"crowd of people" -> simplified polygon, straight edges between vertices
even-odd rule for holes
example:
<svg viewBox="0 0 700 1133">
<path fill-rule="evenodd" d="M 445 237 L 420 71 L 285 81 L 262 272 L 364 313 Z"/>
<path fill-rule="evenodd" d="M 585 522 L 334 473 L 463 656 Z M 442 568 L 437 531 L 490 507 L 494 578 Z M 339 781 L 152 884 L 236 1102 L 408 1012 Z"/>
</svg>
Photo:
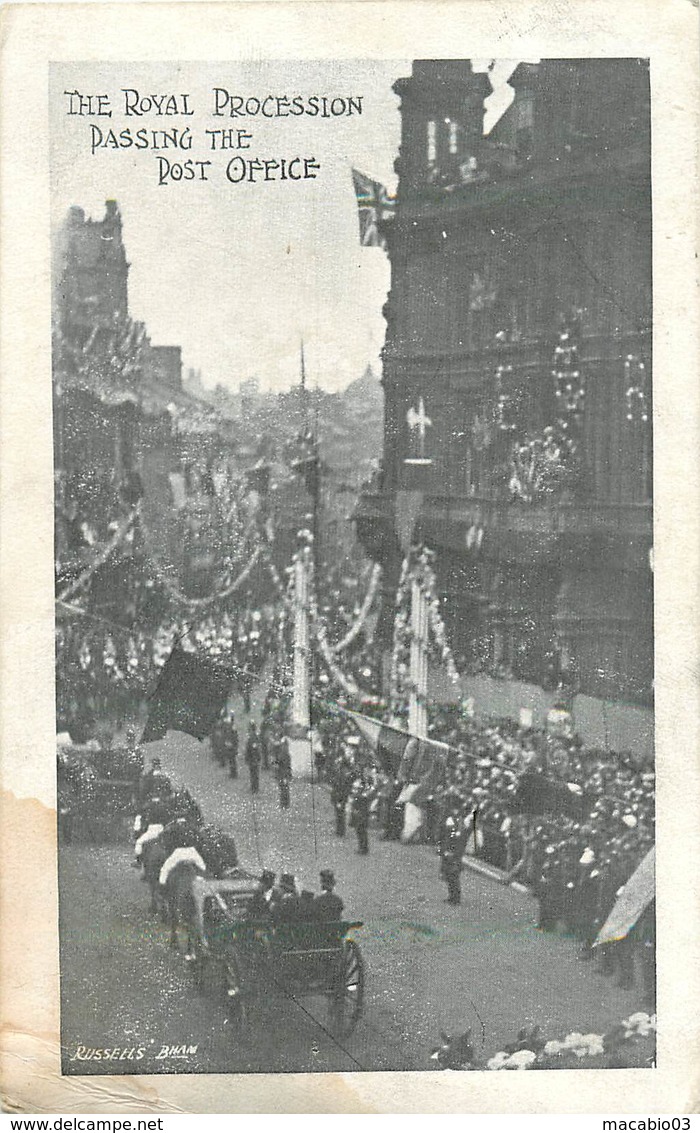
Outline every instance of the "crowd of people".
<svg viewBox="0 0 700 1133">
<path fill-rule="evenodd" d="M 109 623 L 106 619 L 69 616 L 56 625 L 57 731 L 68 731 L 76 742 L 84 742 L 93 736 L 98 722 L 109 721 L 114 731 L 122 730 L 127 721 L 143 717 L 147 702 L 176 639 L 184 649 L 195 649 L 215 661 L 222 660 L 232 667 L 245 703 L 249 710 L 251 691 L 269 657 L 276 656 L 280 624 L 278 612 L 271 604 L 244 608 L 240 612 L 166 620 L 150 635 Z"/>
<path fill-rule="evenodd" d="M 509 721 L 479 721 L 457 705 L 430 706 L 430 737 L 450 746 L 442 774 L 420 801 L 420 822 L 411 829 L 409 838 L 436 846 L 450 904 L 461 901 L 461 868 L 465 853 L 495 868 L 503 881 L 524 883 L 539 901 L 538 927 L 545 933 L 561 927 L 579 939 L 581 960 L 593 958 L 593 941 L 619 890 L 654 843 L 654 764 L 628 753 L 586 748 L 574 734 L 553 735 Z M 259 725 L 245 723 L 245 737 L 231 712 L 221 718 L 211 737 L 211 753 L 236 779 L 244 765 L 253 795 L 260 791 L 260 771 L 271 771 L 278 784 L 280 809 L 291 806 L 292 778 L 286 700 L 273 670 L 286 627 L 282 607 L 243 601 L 238 611 L 197 618 L 188 624 L 169 620 L 151 636 L 118 632 L 98 620 L 68 619 L 58 625 L 58 727 L 80 743 L 94 733 L 96 722 L 110 717 L 115 728 L 139 715 L 177 636 L 188 647 L 235 666 L 246 718 L 250 714 L 252 690 L 268 666 L 271 675 Z M 338 838 L 353 829 L 360 855 L 370 855 L 373 826 L 384 840 L 406 840 L 406 783 L 380 763 L 341 713 L 321 713 L 312 734 L 316 779 L 327 782 Z M 365 621 L 338 656 L 338 666 L 369 692 L 378 686 L 379 663 L 372 641 L 372 613 L 363 607 L 358 588 L 335 566 L 322 581 L 318 610 L 332 643 L 342 641 L 359 617 Z M 536 771 L 550 781 L 572 784 L 588 805 L 578 817 L 554 813 L 521 812 L 516 802 L 519 781 L 526 771 Z M 625 985 L 634 979 L 635 954 L 653 957 L 653 910 L 626 942 L 600 950 L 604 971 L 614 971 Z M 333 703 L 338 675 L 317 655 L 313 691 L 316 703 Z M 389 722 L 390 709 L 374 696 L 369 711 Z M 647 985 L 654 964 L 643 964 Z"/>
<path fill-rule="evenodd" d="M 652 763 L 632 755 L 587 748 L 572 734 L 555 736 L 507 721 L 484 723 L 463 716 L 455 706 L 434 706 L 429 736 L 451 746 L 440 779 L 421 800 L 421 822 L 408 837 L 435 845 L 450 904 L 460 903 L 462 862 L 466 853 L 492 868 L 503 884 L 524 883 L 538 900 L 538 928 L 546 933 L 561 928 L 577 939 L 582 962 L 600 956 L 601 971 L 618 976 L 621 986 L 632 987 L 637 969 L 650 1002 L 654 995 L 654 909 L 650 908 L 625 940 L 594 950 L 594 942 L 622 887 L 654 844 L 654 772 Z M 335 813 L 336 835 L 345 835 L 347 816 L 356 830 L 359 853 L 369 853 L 368 828 L 372 821 L 386 840 L 405 839 L 405 784 L 385 769 L 377 767 L 370 749 L 353 734 L 354 727 L 336 712 L 320 722 L 326 776 Z M 534 772 L 550 783 L 573 786 L 573 796 L 582 801 L 576 817 L 562 813 L 523 813 L 518 803 L 518 786 L 525 772 Z"/>
</svg>

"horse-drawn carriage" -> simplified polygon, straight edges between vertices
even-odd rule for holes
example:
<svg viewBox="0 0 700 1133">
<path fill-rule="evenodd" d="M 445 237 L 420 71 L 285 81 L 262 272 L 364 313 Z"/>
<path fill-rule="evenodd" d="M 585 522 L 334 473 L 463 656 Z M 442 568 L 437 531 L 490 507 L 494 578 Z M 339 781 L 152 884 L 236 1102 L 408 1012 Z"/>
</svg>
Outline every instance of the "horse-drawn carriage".
<svg viewBox="0 0 700 1133">
<path fill-rule="evenodd" d="M 143 769 L 143 759 L 138 749 L 123 748 L 100 748 L 92 744 L 72 745 L 59 747 L 57 785 L 58 791 L 59 832 L 66 841 L 78 840 L 93 843 L 125 841 L 131 829 L 135 802 Z"/>
<path fill-rule="evenodd" d="M 339 1036 L 350 1034 L 362 1014 L 364 993 L 364 966 L 359 944 L 348 934 L 361 926 L 361 922 L 308 920 L 280 923 L 269 917 L 261 919 L 254 914 L 256 897 L 259 893 L 259 879 L 239 868 L 223 879 L 210 880 L 203 876 L 193 878 L 186 950 L 202 985 L 224 998 L 230 1017 L 243 1027 L 257 1008 L 286 999 L 294 1001 L 301 997 L 318 997 L 326 1000 L 330 1029 Z"/>
</svg>

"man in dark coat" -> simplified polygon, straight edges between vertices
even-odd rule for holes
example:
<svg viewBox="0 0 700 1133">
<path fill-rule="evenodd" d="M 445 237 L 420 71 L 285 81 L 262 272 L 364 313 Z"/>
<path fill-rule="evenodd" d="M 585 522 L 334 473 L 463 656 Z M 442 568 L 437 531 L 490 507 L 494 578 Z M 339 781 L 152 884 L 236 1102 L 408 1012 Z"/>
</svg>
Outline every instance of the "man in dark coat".
<svg viewBox="0 0 700 1133">
<path fill-rule="evenodd" d="M 403 805 L 396 805 L 402 789 L 400 782 L 396 779 L 389 779 L 385 785 L 384 790 L 385 807 L 384 812 L 384 825 L 383 840 L 400 840 L 404 817 L 404 810 Z"/>
<path fill-rule="evenodd" d="M 457 808 L 452 808 L 448 813 L 443 823 L 440 840 L 440 857 L 441 861 L 440 874 L 447 885 L 448 893 L 447 902 L 456 905 L 461 903 L 461 874 L 463 866 L 463 857 L 466 849 L 467 835 L 463 819 Z"/>
<path fill-rule="evenodd" d="M 279 804 L 281 809 L 288 809 L 290 804 L 290 783 L 292 776 L 291 760 L 288 737 L 282 736 L 276 745 L 275 760 L 275 771 L 279 789 Z"/>
<path fill-rule="evenodd" d="M 256 725 L 253 720 L 250 724 L 246 749 L 245 760 L 249 768 L 251 793 L 256 795 L 259 791 L 259 777 L 261 758 L 261 747 Z"/>
<path fill-rule="evenodd" d="M 238 768 L 237 764 L 239 745 L 238 733 L 235 726 L 233 712 L 228 712 L 221 725 L 221 738 L 220 740 L 223 758 L 222 762 L 229 767 L 230 777 L 235 779 L 238 775 Z"/>
<path fill-rule="evenodd" d="M 335 813 L 335 831 L 337 836 L 343 837 L 346 829 L 346 807 L 351 789 L 351 775 L 342 761 L 336 765 L 333 773 L 331 787 L 331 800 Z"/>
<path fill-rule="evenodd" d="M 335 884 L 335 878 L 332 870 L 321 870 L 320 875 L 320 881 L 321 893 L 314 899 L 314 917 L 320 921 L 333 921 L 340 920 L 344 906 L 343 900 L 334 892 Z"/>
<path fill-rule="evenodd" d="M 150 769 L 141 777 L 138 794 L 141 801 L 144 801 L 156 796 L 161 797 L 172 792 L 170 781 L 165 775 L 162 770 L 160 759 L 156 757 L 152 760 Z"/>
<path fill-rule="evenodd" d="M 210 738 L 210 745 L 212 754 L 218 763 L 224 764 L 223 744 L 224 726 L 224 721 L 220 719 L 216 721 L 212 730 Z"/>
<path fill-rule="evenodd" d="M 280 878 L 278 898 L 272 905 L 272 913 L 275 921 L 286 923 L 298 921 L 300 909 L 300 900 L 294 875 L 283 873 Z"/>
<path fill-rule="evenodd" d="M 368 834 L 370 810 L 370 789 L 364 782 L 358 781 L 355 785 L 352 804 L 351 821 L 356 833 L 358 845 L 358 853 L 366 856 L 369 852 Z"/>
</svg>

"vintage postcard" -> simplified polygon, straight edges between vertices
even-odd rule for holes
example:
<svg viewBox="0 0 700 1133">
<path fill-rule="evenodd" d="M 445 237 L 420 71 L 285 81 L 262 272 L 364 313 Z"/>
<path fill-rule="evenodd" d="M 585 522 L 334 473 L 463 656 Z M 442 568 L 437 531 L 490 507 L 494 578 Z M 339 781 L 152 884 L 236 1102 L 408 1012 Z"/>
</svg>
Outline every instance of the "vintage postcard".
<svg viewBox="0 0 700 1133">
<path fill-rule="evenodd" d="M 21 1111 L 507 1110 L 692 1112 L 696 1101 L 690 955 L 696 935 L 697 653 L 696 643 L 697 273 L 690 220 L 697 147 L 697 66 L 684 44 L 698 22 L 691 6 L 678 1 L 610 14 L 596 5 L 267 4 L 19 7 L 5 11 L 3 225 L 3 777 L 5 796 L 3 1105 Z M 513 1080 L 502 1070 L 546 1071 Z"/>
</svg>

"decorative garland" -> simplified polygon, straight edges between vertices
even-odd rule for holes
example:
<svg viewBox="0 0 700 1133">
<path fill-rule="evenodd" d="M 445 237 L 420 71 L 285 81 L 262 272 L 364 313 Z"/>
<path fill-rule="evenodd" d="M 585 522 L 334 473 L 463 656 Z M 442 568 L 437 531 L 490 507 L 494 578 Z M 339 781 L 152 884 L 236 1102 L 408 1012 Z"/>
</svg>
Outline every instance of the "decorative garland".
<svg viewBox="0 0 700 1133">
<path fill-rule="evenodd" d="M 79 388 L 96 394 L 105 403 L 129 400 L 136 402 L 140 399 L 130 383 L 141 371 L 146 337 L 145 329 L 127 317 L 117 321 L 104 338 L 104 329 L 96 325 L 83 345 L 71 342 L 63 333 L 59 325 L 54 327 L 54 358 L 58 360 L 59 369 L 56 392 L 60 395 L 64 388 Z"/>
<path fill-rule="evenodd" d="M 434 553 L 424 548 L 419 557 L 428 604 L 430 624 L 435 642 L 440 652 L 440 660 L 445 667 L 450 678 L 454 682 L 459 681 L 459 676 L 451 649 L 447 640 L 446 629 L 440 612 L 436 578 L 431 561 L 434 557 Z"/>
<path fill-rule="evenodd" d="M 585 394 L 585 389 L 580 370 L 579 355 L 580 321 L 577 313 L 561 327 L 554 353 L 554 360 L 552 374 L 555 384 L 555 393 L 560 411 L 559 426 L 565 433 L 569 428 L 572 418 L 578 424 L 583 413 Z"/>
<path fill-rule="evenodd" d="M 509 483 L 509 489 L 514 496 L 525 503 L 532 503 L 548 490 L 552 490 L 562 479 L 566 471 L 567 455 L 571 453 L 567 439 L 563 440 L 551 426 L 547 426 L 540 437 L 533 438 L 514 445 L 511 454 L 511 473 Z"/>
<path fill-rule="evenodd" d="M 406 663 L 401 661 L 401 655 L 407 647 L 410 641 L 408 634 L 408 595 L 407 586 L 409 575 L 409 556 L 403 559 L 396 597 L 392 657 L 390 673 L 390 679 L 389 698 L 392 709 L 397 709 L 402 705 L 401 678 L 405 678 L 408 669 Z"/>
<path fill-rule="evenodd" d="M 248 562 L 231 584 L 223 590 L 204 598 L 187 598 L 162 571 L 156 563 L 152 561 L 154 572 L 159 580 L 168 592 L 176 601 L 190 609 L 198 609 L 207 607 L 217 602 L 221 602 L 237 591 L 247 579 L 262 554 L 262 547 L 258 546 L 253 552 Z"/>
<path fill-rule="evenodd" d="M 149 562 L 157 579 L 175 601 L 189 609 L 201 609 L 222 601 L 237 591 L 247 579 L 263 553 L 262 541 L 258 543 L 247 563 L 233 581 L 220 591 L 203 598 L 190 598 L 183 594 L 167 575 L 158 560 L 153 548 L 153 541 L 152 536 L 142 518 L 141 527 L 147 547 Z M 244 539 L 257 526 L 253 518 L 244 532 Z"/>
<path fill-rule="evenodd" d="M 100 566 L 104 564 L 114 550 L 128 534 L 132 527 L 139 510 L 138 504 L 120 524 L 112 537 L 94 561 L 81 573 L 79 577 L 64 590 L 58 597 L 58 601 L 65 601 L 85 585 Z"/>
<path fill-rule="evenodd" d="M 322 657 L 332 676 L 347 694 L 359 700 L 373 699 L 362 692 L 352 677 L 345 675 L 336 663 L 334 656 L 325 636 L 325 627 L 312 619 L 316 641 Z"/>
<path fill-rule="evenodd" d="M 518 429 L 518 422 L 515 415 L 518 405 L 518 398 L 504 389 L 504 378 L 509 384 L 513 385 L 513 365 L 501 363 L 497 366 L 495 383 L 498 396 L 494 414 L 495 423 L 500 432 L 513 433 Z"/>
<path fill-rule="evenodd" d="M 562 325 L 554 351 L 552 374 L 558 409 L 558 416 L 555 425 L 546 426 L 540 434 L 515 443 L 511 451 L 509 489 L 513 496 L 525 503 L 532 503 L 543 493 L 556 491 L 573 468 L 571 462 L 577 452 L 585 399 L 585 388 L 580 369 L 579 356 L 580 316 L 577 312 L 566 322 L 562 316 Z"/>
<path fill-rule="evenodd" d="M 288 590 L 286 591 L 278 571 L 273 561 L 269 551 L 269 547 L 267 544 L 264 549 L 265 558 L 265 562 L 267 566 L 275 588 L 284 606 L 289 600 Z"/>
<path fill-rule="evenodd" d="M 393 707 L 400 707 L 406 693 L 412 690 L 407 664 L 404 658 L 411 641 L 410 620 L 410 590 L 412 581 L 418 581 L 422 587 L 426 597 L 430 627 L 434 643 L 438 647 L 440 664 L 444 665 L 451 680 L 455 682 L 460 679 L 451 649 L 447 640 L 446 629 L 440 612 L 436 578 L 432 565 L 435 553 L 424 547 L 419 550 L 411 552 L 403 561 L 396 601 L 396 613 L 394 623 L 394 635 L 390 681 L 390 701 Z"/>
<path fill-rule="evenodd" d="M 334 655 L 335 651 L 329 646 L 327 638 L 327 628 L 318 610 L 313 573 L 311 568 L 309 583 L 309 617 L 318 649 L 331 675 L 346 694 L 364 703 L 378 703 L 378 698 L 369 693 L 364 692 L 358 685 L 354 679 L 343 672 L 338 665 Z M 293 564 L 298 561 L 299 551 L 293 557 Z M 292 570 L 290 582 L 293 590 L 294 575 Z M 310 557 L 309 564 L 312 568 L 312 562 Z"/>
<path fill-rule="evenodd" d="M 342 652 L 348 647 L 361 631 L 372 607 L 381 575 L 381 567 L 379 563 L 374 563 L 368 589 L 356 620 L 339 642 L 329 647 L 334 654 L 338 654 Z"/>
<path fill-rule="evenodd" d="M 646 369 L 644 361 L 634 354 L 628 354 L 624 361 L 626 396 L 626 420 L 631 423 L 646 423 L 649 419 L 649 411 L 647 390 L 648 386 Z"/>
</svg>

